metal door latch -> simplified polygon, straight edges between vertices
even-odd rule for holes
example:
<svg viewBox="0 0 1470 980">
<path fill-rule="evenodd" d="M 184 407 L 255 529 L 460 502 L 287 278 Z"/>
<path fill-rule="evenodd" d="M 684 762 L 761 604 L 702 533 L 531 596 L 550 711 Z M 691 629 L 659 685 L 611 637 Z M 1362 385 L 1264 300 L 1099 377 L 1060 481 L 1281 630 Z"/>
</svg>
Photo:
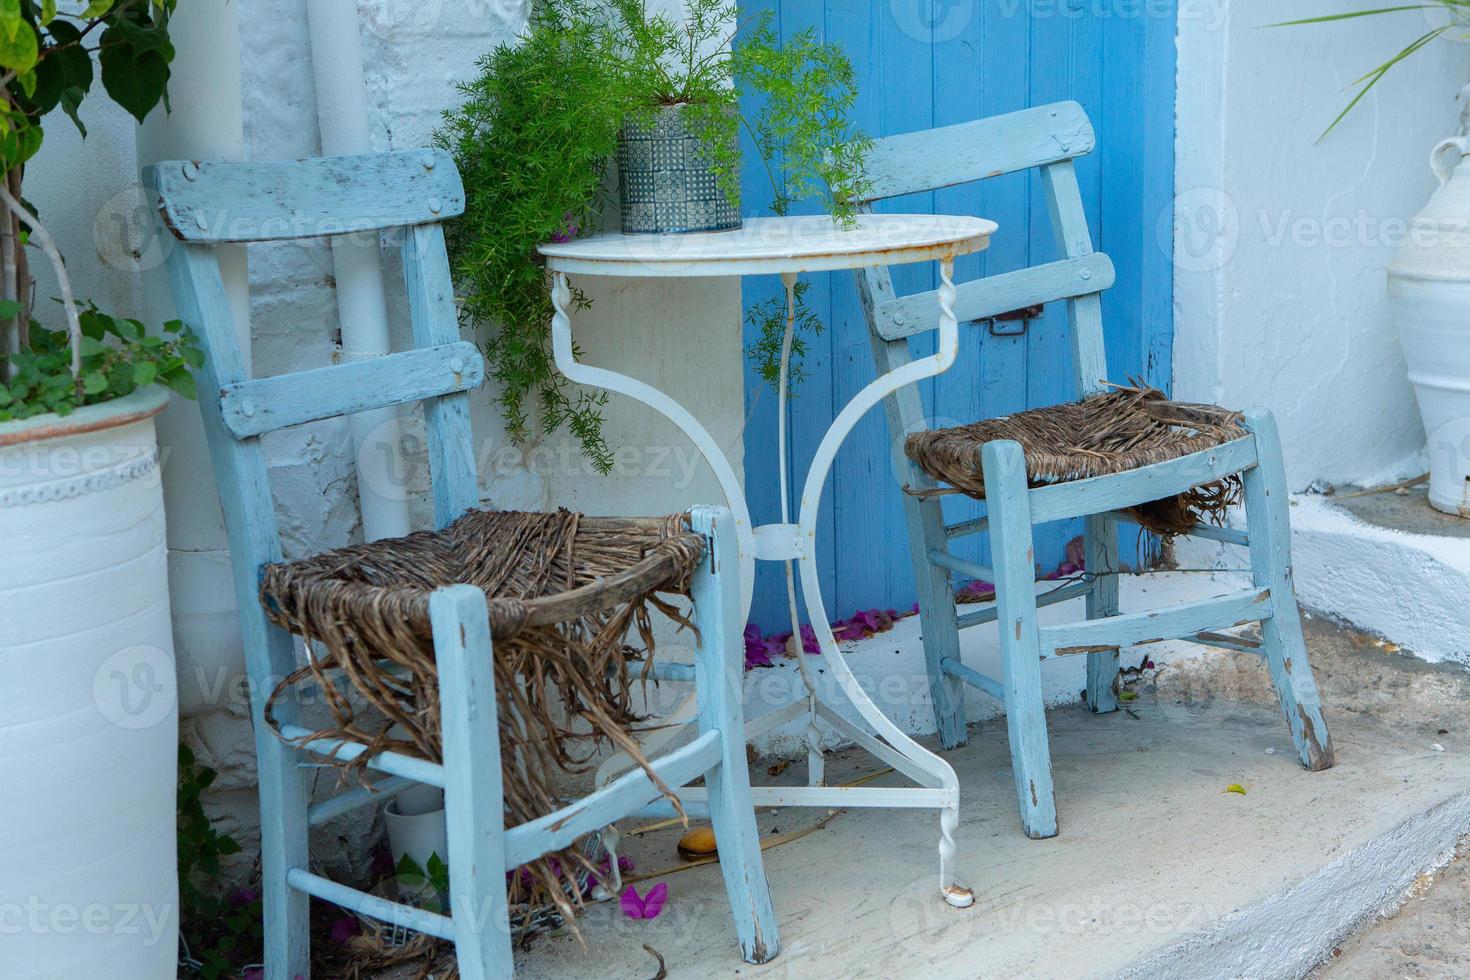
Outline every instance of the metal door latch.
<svg viewBox="0 0 1470 980">
<path fill-rule="evenodd" d="M 1044 304 L 1035 304 L 1030 306 L 1002 313 L 983 320 L 992 336 L 1017 336 L 1025 334 L 1031 320 L 1042 316 Z"/>
</svg>

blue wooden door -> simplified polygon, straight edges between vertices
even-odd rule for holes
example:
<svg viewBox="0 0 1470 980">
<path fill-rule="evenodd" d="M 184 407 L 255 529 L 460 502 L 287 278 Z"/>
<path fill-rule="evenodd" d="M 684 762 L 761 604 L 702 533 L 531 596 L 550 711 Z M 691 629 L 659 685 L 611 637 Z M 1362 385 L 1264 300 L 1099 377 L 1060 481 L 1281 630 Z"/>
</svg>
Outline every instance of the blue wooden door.
<svg viewBox="0 0 1470 980">
<path fill-rule="evenodd" d="M 745 0 L 742 18 L 770 9 L 783 37 L 812 26 L 822 38 L 841 44 L 857 69 L 860 88 L 857 122 L 868 135 L 882 136 L 952 124 L 1064 99 L 1080 101 L 1094 122 L 1099 149 L 1079 162 L 1078 171 L 1095 242 L 1117 265 L 1117 281 L 1104 300 L 1110 377 L 1119 382 L 1135 376 L 1168 391 L 1171 370 L 1174 18 L 1172 4 L 1099 4 L 1076 0 Z M 874 410 L 864 420 L 841 450 L 824 495 L 818 543 L 826 606 L 834 618 L 865 607 L 909 609 L 915 598 L 900 505 L 882 412 Z M 924 403 L 934 425 L 949 425 L 1074 398 L 1064 308 L 1055 303 L 1020 336 L 992 336 L 984 327 L 962 324 L 960 359 L 946 375 L 925 384 Z M 807 301 L 827 327 L 808 343 L 807 374 L 790 406 L 790 457 L 796 488 L 827 425 L 844 403 L 874 376 L 866 332 L 851 273 L 812 276 Z M 1037 175 L 1016 174 L 974 185 L 883 202 L 882 211 L 978 214 L 1001 226 L 988 252 L 958 261 L 957 280 L 1002 272 L 1056 258 Z M 780 520 L 776 486 L 775 394 L 747 367 L 746 483 L 756 523 Z M 752 620 L 771 630 L 786 626 L 784 583 L 777 565 L 762 565 Z M 745 145 L 743 184 L 747 214 L 765 213 L 772 194 L 766 171 L 749 144 Z M 1081 522 L 1038 528 L 1037 560 L 1043 571 L 1057 567 Z M 935 287 L 933 267 L 896 268 L 894 285 L 901 294 Z M 778 279 L 747 279 L 743 292 L 747 308 L 781 292 Z M 1155 547 L 1128 536 L 1123 554 L 1147 562 Z M 945 504 L 951 520 L 978 512 L 975 503 L 957 498 Z M 956 550 L 961 556 L 988 561 L 982 541 L 971 538 Z M 919 354 L 933 349 L 926 338 L 916 344 Z"/>
</svg>

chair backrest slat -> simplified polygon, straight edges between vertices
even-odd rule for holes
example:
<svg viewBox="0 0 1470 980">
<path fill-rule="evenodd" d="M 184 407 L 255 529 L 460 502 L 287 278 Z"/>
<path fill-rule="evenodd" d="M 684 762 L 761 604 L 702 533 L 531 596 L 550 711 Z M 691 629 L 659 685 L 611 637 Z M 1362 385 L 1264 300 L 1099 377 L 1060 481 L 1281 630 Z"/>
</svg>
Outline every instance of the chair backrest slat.
<svg viewBox="0 0 1470 980">
<path fill-rule="evenodd" d="M 1110 287 L 1116 278 L 1111 259 L 1100 253 L 1075 257 L 957 284 L 954 308 L 957 319 L 963 323 L 994 317 L 1010 311 L 1089 294 Z M 892 341 L 938 329 L 937 292 L 932 290 L 896 298 L 877 307 L 874 311 L 878 334 L 884 339 Z"/>
<path fill-rule="evenodd" d="M 297 667 L 290 635 L 267 620 L 256 597 L 261 566 L 281 559 L 279 531 L 270 490 L 266 463 L 258 439 L 237 440 L 226 430 L 217 398 L 200 397 L 201 414 L 229 539 L 234 585 L 250 677 L 255 684 L 274 683 Z M 245 366 L 238 346 L 217 257 L 209 247 L 181 243 L 169 252 L 167 266 L 179 318 L 195 329 L 206 358 L 197 385 L 203 394 L 246 380 Z M 275 712 L 282 724 L 294 724 L 300 714 L 296 700 L 287 698 Z M 257 734 L 267 732 L 261 714 L 265 698 L 251 698 Z"/>
<path fill-rule="evenodd" d="M 1095 254 L 1073 162 L 1067 160 L 1044 166 L 1041 171 L 1054 233 L 1059 251 L 1068 258 Z M 1107 372 L 1100 290 L 1069 299 L 1067 304 L 1075 374 L 1080 396 L 1084 397 L 1104 391 Z"/>
<path fill-rule="evenodd" d="M 1073 160 L 1095 148 L 1094 132 L 1083 108 L 1075 102 L 1062 102 L 963 124 L 879 139 L 869 155 L 866 169 L 871 185 L 866 202 L 918 192 L 936 190 L 1030 168 L 1039 168 L 1060 260 L 957 285 L 956 313 L 961 322 L 978 320 L 1026 307 L 1062 300 L 1067 303 L 1077 388 L 1082 397 L 1103 390 L 1107 376 L 1100 295 L 1116 278 L 1109 258 L 1094 251 Z M 892 299 L 892 282 L 887 268 L 860 270 L 860 286 L 876 300 L 867 310 L 870 329 L 877 339 L 892 344 L 907 343 L 908 337 L 938 328 L 933 291 Z"/>
<path fill-rule="evenodd" d="M 385 355 L 375 358 L 226 385 L 219 394 L 224 425 L 238 439 L 312 421 L 429 399 L 478 387 L 484 378 L 483 361 L 474 343 L 461 342 Z"/>
<path fill-rule="evenodd" d="M 433 222 L 462 213 L 465 193 L 453 159 L 441 150 L 425 149 L 387 153 L 284 161 L 221 162 L 169 161 L 146 168 L 144 183 L 157 194 L 160 219 L 176 239 L 202 243 L 257 242 L 331 236 Z"/>
<path fill-rule="evenodd" d="M 1094 130 L 1085 112 L 1078 103 L 1066 101 L 980 120 L 877 140 L 867 158 L 866 171 L 872 186 L 862 198 L 866 202 L 957 185 L 1069 159 L 1092 151 L 1095 143 Z"/>
<path fill-rule="evenodd" d="M 295 666 L 288 635 L 276 636 L 258 610 L 255 594 L 260 566 L 281 559 L 279 531 L 259 436 L 286 426 L 417 401 L 424 403 L 436 522 L 442 527 L 480 502 L 466 393 L 484 380 L 484 361 L 475 345 L 461 340 L 441 220 L 463 212 L 463 187 L 452 159 L 438 150 L 414 150 L 385 154 L 261 163 L 167 161 L 145 169 L 144 182 L 157 193 L 160 218 L 179 243 L 169 252 L 168 265 L 180 316 L 199 335 L 205 354 L 199 397 L 229 533 L 239 602 L 250 628 L 268 631 L 257 649 L 270 650 L 269 663 L 252 663 L 253 677 L 282 676 Z M 393 229 L 403 226 L 403 261 L 414 348 L 366 360 L 256 379 L 248 376 L 227 303 L 215 245 Z"/>
<path fill-rule="evenodd" d="M 425 401 L 428 449 L 437 526 L 443 527 L 480 502 L 467 393 L 462 391 Z M 403 268 L 415 344 L 423 347 L 452 343 L 459 338 L 458 320 L 442 226 L 435 224 L 420 224 L 409 228 L 403 247 Z"/>
</svg>

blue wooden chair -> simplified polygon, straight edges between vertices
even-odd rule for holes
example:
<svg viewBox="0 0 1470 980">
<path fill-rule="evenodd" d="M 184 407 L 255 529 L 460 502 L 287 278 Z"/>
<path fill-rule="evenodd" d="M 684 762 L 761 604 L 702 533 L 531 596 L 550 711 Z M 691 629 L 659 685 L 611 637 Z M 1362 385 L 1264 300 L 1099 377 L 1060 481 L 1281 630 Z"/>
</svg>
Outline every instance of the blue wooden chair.
<svg viewBox="0 0 1470 980">
<path fill-rule="evenodd" d="M 146 169 L 144 182 L 157 194 L 159 215 L 177 241 L 166 260 L 180 317 L 198 333 L 207 358 L 199 382 L 200 403 L 228 530 L 241 625 L 252 691 L 264 693 L 298 667 L 291 635 L 268 618 L 257 595 L 263 568 L 283 558 L 260 437 L 267 432 L 311 421 L 416 401 L 424 403 L 436 524 L 444 528 L 479 503 L 467 395 L 484 377 L 476 346 L 460 340 L 441 222 L 464 208 L 463 188 L 451 158 L 435 150 L 285 162 L 225 163 L 164 162 Z M 507 830 L 487 595 L 463 583 L 434 590 L 428 608 L 441 709 L 442 765 L 396 751 L 373 754 L 360 742 L 309 737 L 294 698 L 276 701 L 272 721 L 293 744 L 279 739 L 264 716 L 264 696 L 252 700 L 260 793 L 267 977 L 278 980 L 309 976 L 308 896 L 455 942 L 460 973 L 475 980 L 509 977 L 512 965 L 505 873 L 644 808 L 663 795 L 641 768 L 546 817 Z M 403 228 L 403 264 L 415 349 L 364 361 L 258 379 L 246 377 L 213 245 Z M 747 962 L 762 963 L 777 955 L 778 941 L 750 798 L 741 706 L 742 651 L 737 554 L 733 522 L 723 507 L 693 510 L 690 526 L 705 539 L 691 589 L 702 644 L 693 673 L 699 696 L 699 734 L 689 743 L 650 762 L 650 769 L 671 789 L 704 778 L 741 952 Z M 442 915 L 368 895 L 313 873 L 307 829 L 340 812 L 386 799 L 385 785 L 352 789 L 327 801 L 310 804 L 307 767 L 327 756 L 347 761 L 365 755 L 393 788 L 422 782 L 445 789 L 452 915 Z"/>
<path fill-rule="evenodd" d="M 1302 764 L 1308 771 L 1331 767 L 1333 755 L 1305 645 L 1292 583 L 1287 492 L 1276 425 L 1264 408 L 1238 413 L 1165 401 L 1160 394 L 1108 385 L 1100 295 L 1115 279 L 1109 257 L 1093 250 L 1072 160 L 1094 148 L 1094 130 L 1080 105 L 1067 101 L 974 122 L 878 140 L 869 160 L 870 202 L 1039 167 L 1060 257 L 1056 261 L 960 284 L 956 308 L 960 322 L 980 322 L 1051 302 L 1066 302 L 1079 402 L 946 429 L 929 430 L 917 389 L 903 389 L 888 401 L 886 415 L 903 480 L 907 532 L 918 590 L 927 667 L 940 738 L 946 748 L 965 743 L 964 683 L 1005 704 L 1013 771 L 1024 830 L 1033 839 L 1054 836 L 1057 826 L 1039 662 L 1068 653 L 1087 655 L 1086 705 L 1095 713 L 1114 711 L 1120 649 L 1163 639 L 1183 639 L 1264 656 Z M 1119 614 L 1117 526 L 1121 521 L 1248 546 L 1255 584 L 1234 594 L 1147 612 Z M 896 297 L 888 269 L 876 268 L 857 274 L 877 368 L 889 372 L 910 359 L 910 338 L 936 328 L 933 293 Z M 1032 526 L 1085 516 L 1085 579 L 1037 595 Z M 961 662 L 958 629 L 998 620 L 1004 677 L 991 679 Z M 993 582 L 997 593 L 994 606 L 959 615 L 953 589 L 955 576 Z M 1085 595 L 1087 621 L 1067 625 L 1038 626 L 1037 607 Z M 986 502 L 986 515 L 946 526 L 939 496 L 956 491 Z M 989 531 L 994 569 L 952 555 L 949 540 Z M 1199 521 L 1200 508 L 1216 513 L 1243 490 L 1249 533 Z M 1259 621 L 1261 642 L 1215 631 Z"/>
</svg>

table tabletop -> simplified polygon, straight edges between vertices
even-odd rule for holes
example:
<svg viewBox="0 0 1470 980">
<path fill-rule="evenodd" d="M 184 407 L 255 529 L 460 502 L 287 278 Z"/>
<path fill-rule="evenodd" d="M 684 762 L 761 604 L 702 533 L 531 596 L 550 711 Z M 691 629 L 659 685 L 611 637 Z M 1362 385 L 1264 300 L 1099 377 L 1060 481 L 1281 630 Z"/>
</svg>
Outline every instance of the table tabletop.
<svg viewBox="0 0 1470 980">
<path fill-rule="evenodd" d="M 551 271 L 612 276 L 667 277 L 732 276 L 760 274 L 816 272 L 936 260 L 983 250 L 997 227 L 993 221 L 969 216 L 913 214 L 862 214 L 846 227 L 827 215 L 746 218 L 741 228 L 726 231 L 670 234 L 604 233 L 538 247 Z"/>
</svg>

